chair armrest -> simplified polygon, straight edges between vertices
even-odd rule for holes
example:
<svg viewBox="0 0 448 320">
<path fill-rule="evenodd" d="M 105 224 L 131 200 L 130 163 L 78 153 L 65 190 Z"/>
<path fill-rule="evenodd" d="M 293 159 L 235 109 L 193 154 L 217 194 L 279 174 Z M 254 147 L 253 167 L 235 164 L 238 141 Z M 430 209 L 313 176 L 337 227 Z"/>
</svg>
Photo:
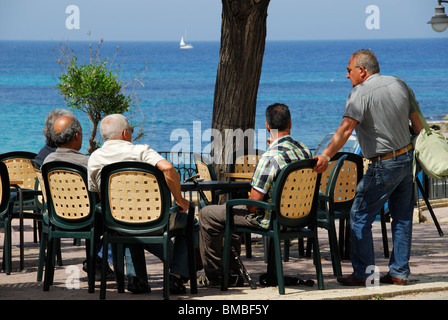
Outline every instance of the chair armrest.
<svg viewBox="0 0 448 320">
<path fill-rule="evenodd" d="M 267 210 L 271 210 L 275 209 L 275 206 L 267 202 L 263 201 L 247 199 L 231 199 L 233 200 L 229 200 L 225 203 L 227 208 L 232 207 L 238 205 L 243 205 L 259 207 Z"/>
</svg>

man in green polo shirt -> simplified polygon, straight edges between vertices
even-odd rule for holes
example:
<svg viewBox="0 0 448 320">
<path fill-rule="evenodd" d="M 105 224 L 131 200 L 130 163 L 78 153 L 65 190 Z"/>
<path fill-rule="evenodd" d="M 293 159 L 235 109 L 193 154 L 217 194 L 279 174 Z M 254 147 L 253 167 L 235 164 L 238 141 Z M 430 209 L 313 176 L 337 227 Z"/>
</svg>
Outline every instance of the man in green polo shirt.
<svg viewBox="0 0 448 320">
<path fill-rule="evenodd" d="M 266 128 L 270 134 L 268 141 L 269 148 L 259 159 L 251 181 L 251 190 L 249 199 L 262 200 L 269 196 L 272 189 L 274 178 L 283 167 L 292 162 L 303 159 L 311 158 L 311 152 L 305 145 L 292 139 L 290 135 L 291 125 L 291 115 L 287 105 L 276 103 L 268 107 L 266 111 Z M 200 250 L 205 276 L 198 278 L 198 285 L 203 287 L 208 286 L 219 286 L 221 282 L 222 262 L 222 247 L 226 218 L 226 205 L 211 205 L 203 208 L 199 213 L 200 229 Z M 270 212 L 259 212 L 256 207 L 242 206 L 233 208 L 235 225 L 269 228 L 270 220 Z M 239 270 L 238 262 L 231 260 L 229 286 L 243 285 L 243 277 Z M 241 242 L 239 238 L 232 240 L 237 252 L 240 251 Z"/>
</svg>

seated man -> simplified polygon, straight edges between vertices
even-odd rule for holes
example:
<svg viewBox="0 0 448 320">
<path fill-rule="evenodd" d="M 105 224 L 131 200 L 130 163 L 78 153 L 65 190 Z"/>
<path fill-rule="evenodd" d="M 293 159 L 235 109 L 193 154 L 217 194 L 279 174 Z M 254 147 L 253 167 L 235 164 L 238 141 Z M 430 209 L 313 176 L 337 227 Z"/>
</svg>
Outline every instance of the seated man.
<svg viewBox="0 0 448 320">
<path fill-rule="evenodd" d="M 79 151 L 82 146 L 82 128 L 78 120 L 73 116 L 64 115 L 56 119 L 53 126 L 49 131 L 50 136 L 57 148 L 54 152 L 49 154 L 45 159 L 43 163 L 44 164 L 51 161 L 65 161 L 81 165 L 87 168 L 87 165 L 89 157 Z"/>
<path fill-rule="evenodd" d="M 128 121 L 122 114 L 113 114 L 107 116 L 101 121 L 100 128 L 101 136 L 105 141 L 102 147 L 93 152 L 88 163 L 89 190 L 96 192 L 100 192 L 101 170 L 105 165 L 122 161 L 137 161 L 146 162 L 156 167 L 162 171 L 165 177 L 167 184 L 173 195 L 176 203 L 182 208 L 182 213 L 175 216 L 174 226 L 186 226 L 187 214 L 185 213 L 189 207 L 189 202 L 182 197 L 179 177 L 173 165 L 148 145 L 131 143 L 132 137 L 132 130 L 129 125 Z M 174 249 L 170 251 L 171 258 L 170 273 L 170 292 L 175 294 L 187 292 L 182 282 L 182 277 L 189 278 L 187 247 L 185 237 L 177 237 L 174 245 Z M 162 259 L 162 246 L 158 245 L 147 245 L 145 248 L 158 257 Z M 143 285 L 148 286 L 147 279 L 140 279 Z"/>
<path fill-rule="evenodd" d="M 311 151 L 300 142 L 294 141 L 290 135 L 291 119 L 289 109 L 286 105 L 276 103 L 268 107 L 266 111 L 266 127 L 271 136 L 268 140 L 269 148 L 258 160 L 251 182 L 251 190 L 249 199 L 256 200 L 262 200 L 272 192 L 273 180 L 277 173 L 288 164 L 300 159 L 311 158 Z M 212 205 L 204 207 L 199 213 L 200 229 L 200 250 L 205 276 L 198 277 L 198 286 L 202 287 L 211 286 L 219 286 L 221 282 L 223 241 L 226 221 L 226 204 L 222 205 Z M 239 206 L 234 208 L 234 223 L 241 226 L 269 228 L 270 220 L 270 212 L 259 212 L 256 207 Z M 239 286 L 243 284 L 243 279 L 238 265 L 235 259 L 231 259 L 229 286 Z M 232 239 L 232 244 L 239 253 L 241 244 L 239 237 Z"/>
<path fill-rule="evenodd" d="M 51 141 L 56 147 L 55 151 L 47 155 L 44 160 L 43 164 L 53 161 L 64 161 L 80 165 L 87 168 L 89 157 L 79 151 L 82 146 L 82 129 L 81 125 L 75 116 L 68 114 L 59 117 L 52 122 L 54 122 L 52 126 L 47 128 L 46 133 Z M 99 279 L 101 272 L 101 258 L 97 256 L 96 265 L 96 278 Z M 113 280 L 114 276 L 113 272 L 109 267 L 107 275 L 109 280 Z M 87 268 L 86 261 L 83 262 L 83 270 L 87 273 Z M 96 242 L 99 243 L 101 239 L 97 239 Z M 101 248 L 100 243 L 97 248 Z"/>
<path fill-rule="evenodd" d="M 43 162 L 48 155 L 56 150 L 57 147 L 51 137 L 50 133 L 53 127 L 55 120 L 64 115 L 73 116 L 73 114 L 71 111 L 64 109 L 55 109 L 50 111 L 46 118 L 44 127 L 43 131 L 46 141 L 45 145 L 41 149 L 36 156 L 34 160 L 38 162 L 39 164 L 43 164 Z"/>
</svg>

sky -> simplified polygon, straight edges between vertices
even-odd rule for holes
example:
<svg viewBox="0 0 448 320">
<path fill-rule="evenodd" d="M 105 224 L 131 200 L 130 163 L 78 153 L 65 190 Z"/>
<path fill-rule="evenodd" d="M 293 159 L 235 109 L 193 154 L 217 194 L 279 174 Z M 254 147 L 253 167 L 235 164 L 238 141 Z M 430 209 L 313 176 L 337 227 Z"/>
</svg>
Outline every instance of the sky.
<svg viewBox="0 0 448 320">
<path fill-rule="evenodd" d="M 188 41 L 220 41 L 222 4 L 221 0 L 0 0 L 0 40 L 71 40 L 140 41 L 178 41 L 185 33 Z M 438 0 L 270 0 L 267 22 L 267 40 L 303 40 L 409 38 L 448 38 L 448 30 L 442 33 L 435 33 L 427 23 L 433 15 Z"/>
</svg>

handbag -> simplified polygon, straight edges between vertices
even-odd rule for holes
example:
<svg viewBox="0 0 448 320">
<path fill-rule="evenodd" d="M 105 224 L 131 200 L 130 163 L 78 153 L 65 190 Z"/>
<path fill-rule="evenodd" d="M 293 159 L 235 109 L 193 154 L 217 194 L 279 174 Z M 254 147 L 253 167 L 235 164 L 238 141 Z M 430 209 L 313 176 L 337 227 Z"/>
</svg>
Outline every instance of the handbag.
<svg viewBox="0 0 448 320">
<path fill-rule="evenodd" d="M 421 121 L 424 128 L 421 131 L 414 142 L 414 164 L 413 162 L 414 178 L 418 172 L 417 165 L 419 165 L 424 172 L 430 177 L 442 180 L 448 179 L 448 140 L 440 131 L 429 127 L 422 113 L 414 96 L 407 85 L 402 80 L 408 91 L 410 100 Z"/>
</svg>

